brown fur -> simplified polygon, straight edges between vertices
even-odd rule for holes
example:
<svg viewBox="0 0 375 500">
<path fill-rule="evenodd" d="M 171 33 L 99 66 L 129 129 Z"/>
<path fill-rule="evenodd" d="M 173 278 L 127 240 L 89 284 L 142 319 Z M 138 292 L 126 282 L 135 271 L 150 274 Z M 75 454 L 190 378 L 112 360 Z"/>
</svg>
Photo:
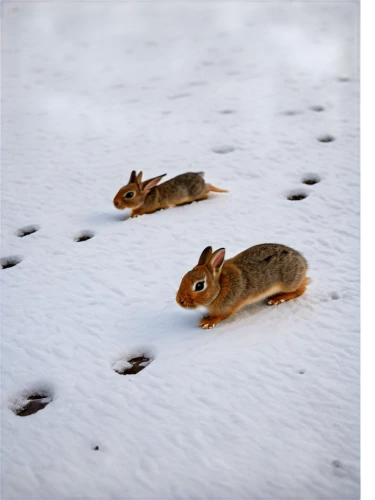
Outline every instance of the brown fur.
<svg viewBox="0 0 375 500">
<path fill-rule="evenodd" d="M 294 249 L 278 244 L 260 244 L 252 247 L 224 262 L 225 250 L 221 248 L 212 254 L 212 247 L 207 247 L 203 252 L 197 265 L 183 277 L 176 299 L 180 306 L 186 308 L 195 308 L 199 306 L 205 306 L 208 310 L 209 316 L 201 319 L 200 326 L 204 328 L 211 328 L 221 321 L 229 317 L 246 305 L 271 297 L 268 303 L 274 305 L 297 297 L 303 294 L 309 281 L 306 277 L 307 263 L 304 257 Z M 194 291 L 195 283 L 205 281 L 205 288 L 201 291 Z"/>
<path fill-rule="evenodd" d="M 128 208 L 132 209 L 132 213 L 131 217 L 152 213 L 158 210 L 203 200 L 207 199 L 209 191 L 222 192 L 228 192 L 215 187 L 210 184 L 206 184 L 203 178 L 203 172 L 197 173 L 186 173 L 175 177 L 159 185 L 157 185 L 165 174 L 142 182 L 142 171 L 137 175 L 135 171 L 132 171 L 128 184 L 120 189 L 116 195 L 113 201 L 115 207 L 120 210 Z M 133 198 L 128 198 L 124 197 L 130 192 L 133 193 Z"/>
</svg>

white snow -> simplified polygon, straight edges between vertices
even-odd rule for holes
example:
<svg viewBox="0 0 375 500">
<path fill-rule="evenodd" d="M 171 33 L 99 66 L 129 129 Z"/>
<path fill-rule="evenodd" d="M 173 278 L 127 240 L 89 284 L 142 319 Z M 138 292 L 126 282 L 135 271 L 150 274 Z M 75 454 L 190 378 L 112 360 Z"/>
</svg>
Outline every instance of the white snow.
<svg viewBox="0 0 375 500">
<path fill-rule="evenodd" d="M 126 499 L 228 498 L 235 499 L 358 499 L 359 493 L 359 141 L 358 4 L 343 2 L 285 3 L 207 2 L 149 3 L 8 2 L 2 5 L 2 265 L 17 256 L 22 261 L 2 271 L 1 474 L 3 499 L 121 498 Z M 292 245 L 308 259 L 312 282 L 303 297 L 271 308 L 264 303 L 248 307 L 210 331 L 198 328 L 201 311 L 186 311 L 177 306 L 174 298 L 182 276 L 194 266 L 206 245 L 227 249 L 227 257 L 264 241 Z M 204 171 L 207 182 L 229 190 L 229 194 L 213 194 L 210 200 L 128 220 L 111 205 L 114 194 L 128 181 L 131 169 L 143 170 L 146 178 L 167 172 L 168 178 L 187 171 Z M 34 415 L 21 417 L 12 412 L 36 390 L 53 401 Z M 140 374 L 123 376 L 113 370 L 127 367 L 131 358 L 144 355 L 153 360 Z M 39 230 L 21 238 L 17 233 L 31 226 Z M 311 175 L 321 180 L 312 186 L 301 182 Z M 304 200 L 290 202 L 288 195 L 307 194 Z M 336 140 L 322 143 L 317 138 L 330 135 Z M 79 243 L 74 240 L 86 234 L 92 238 Z"/>
</svg>

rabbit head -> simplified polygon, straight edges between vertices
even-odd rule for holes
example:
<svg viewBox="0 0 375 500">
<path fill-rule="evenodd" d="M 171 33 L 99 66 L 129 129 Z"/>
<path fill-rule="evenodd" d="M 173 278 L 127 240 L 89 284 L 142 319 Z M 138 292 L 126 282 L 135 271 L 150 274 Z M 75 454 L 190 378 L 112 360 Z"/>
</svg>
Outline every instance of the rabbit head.
<svg viewBox="0 0 375 500">
<path fill-rule="evenodd" d="M 193 309 L 199 306 L 208 306 L 218 295 L 221 289 L 219 280 L 225 256 L 225 249 L 222 248 L 217 250 L 213 253 L 210 245 L 202 253 L 196 266 L 183 277 L 176 297 L 176 301 L 182 308 Z"/>
<path fill-rule="evenodd" d="M 114 198 L 113 203 L 116 208 L 123 211 L 125 208 L 135 209 L 143 205 L 146 197 L 151 189 L 156 186 L 159 182 L 166 174 L 150 179 L 146 181 L 142 181 L 142 170 L 137 176 L 136 171 L 132 170 L 128 184 L 122 187 L 118 192 Z"/>
</svg>

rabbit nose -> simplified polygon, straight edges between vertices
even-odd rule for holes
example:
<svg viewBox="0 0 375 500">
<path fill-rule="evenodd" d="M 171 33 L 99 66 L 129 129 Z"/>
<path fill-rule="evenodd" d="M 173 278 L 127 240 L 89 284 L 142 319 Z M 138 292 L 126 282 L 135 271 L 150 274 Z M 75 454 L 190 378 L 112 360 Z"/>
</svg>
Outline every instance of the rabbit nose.
<svg viewBox="0 0 375 500">
<path fill-rule="evenodd" d="M 114 203 L 115 207 L 118 208 L 119 208 L 120 204 L 121 203 L 115 200 Z"/>
</svg>

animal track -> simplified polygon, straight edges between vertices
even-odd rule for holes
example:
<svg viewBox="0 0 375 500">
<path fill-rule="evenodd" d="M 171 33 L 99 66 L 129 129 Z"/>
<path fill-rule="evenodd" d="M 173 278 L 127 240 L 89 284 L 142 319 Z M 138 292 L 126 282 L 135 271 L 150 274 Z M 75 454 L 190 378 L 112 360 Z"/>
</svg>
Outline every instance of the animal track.
<svg viewBox="0 0 375 500">
<path fill-rule="evenodd" d="M 93 231 L 87 230 L 83 230 L 85 231 L 81 231 L 74 239 L 74 241 L 79 242 L 87 241 L 95 236 L 95 234 Z"/>
<path fill-rule="evenodd" d="M 36 225 L 29 225 L 31 226 L 26 226 L 22 228 L 17 231 L 17 236 L 19 237 L 23 237 L 27 236 L 36 232 L 40 229 L 40 226 Z"/>
<path fill-rule="evenodd" d="M 330 302 L 333 300 L 338 300 L 342 297 L 341 296 L 338 292 L 334 291 L 332 292 L 327 292 L 329 293 L 321 298 L 321 302 Z"/>
<path fill-rule="evenodd" d="M 116 362 L 112 365 L 113 370 L 117 373 L 123 375 L 133 375 L 138 373 L 148 366 L 153 360 L 153 359 L 149 354 L 143 353 L 136 356 L 129 357 L 121 359 Z"/>
<path fill-rule="evenodd" d="M 227 154 L 232 152 L 236 150 L 235 149 L 233 146 L 228 145 L 224 145 L 222 146 L 215 147 L 211 150 L 214 152 L 218 154 Z"/>
<path fill-rule="evenodd" d="M 307 185 L 313 185 L 320 182 L 321 179 L 320 178 L 317 174 L 308 174 L 302 179 L 302 183 L 306 184 Z"/>
<path fill-rule="evenodd" d="M 33 414 L 45 408 L 53 399 L 51 394 L 47 391 L 36 391 L 27 396 L 13 405 L 12 411 L 19 416 L 28 416 Z"/>
<path fill-rule="evenodd" d="M 0 261 L 1 269 L 5 269 L 13 267 L 20 263 L 22 260 L 23 259 L 19 256 L 8 256 L 10 257 L 5 257 L 0 259 Z"/>
<path fill-rule="evenodd" d="M 334 137 L 328 134 L 320 136 L 317 138 L 319 142 L 326 143 L 332 142 L 336 139 Z"/>
</svg>

